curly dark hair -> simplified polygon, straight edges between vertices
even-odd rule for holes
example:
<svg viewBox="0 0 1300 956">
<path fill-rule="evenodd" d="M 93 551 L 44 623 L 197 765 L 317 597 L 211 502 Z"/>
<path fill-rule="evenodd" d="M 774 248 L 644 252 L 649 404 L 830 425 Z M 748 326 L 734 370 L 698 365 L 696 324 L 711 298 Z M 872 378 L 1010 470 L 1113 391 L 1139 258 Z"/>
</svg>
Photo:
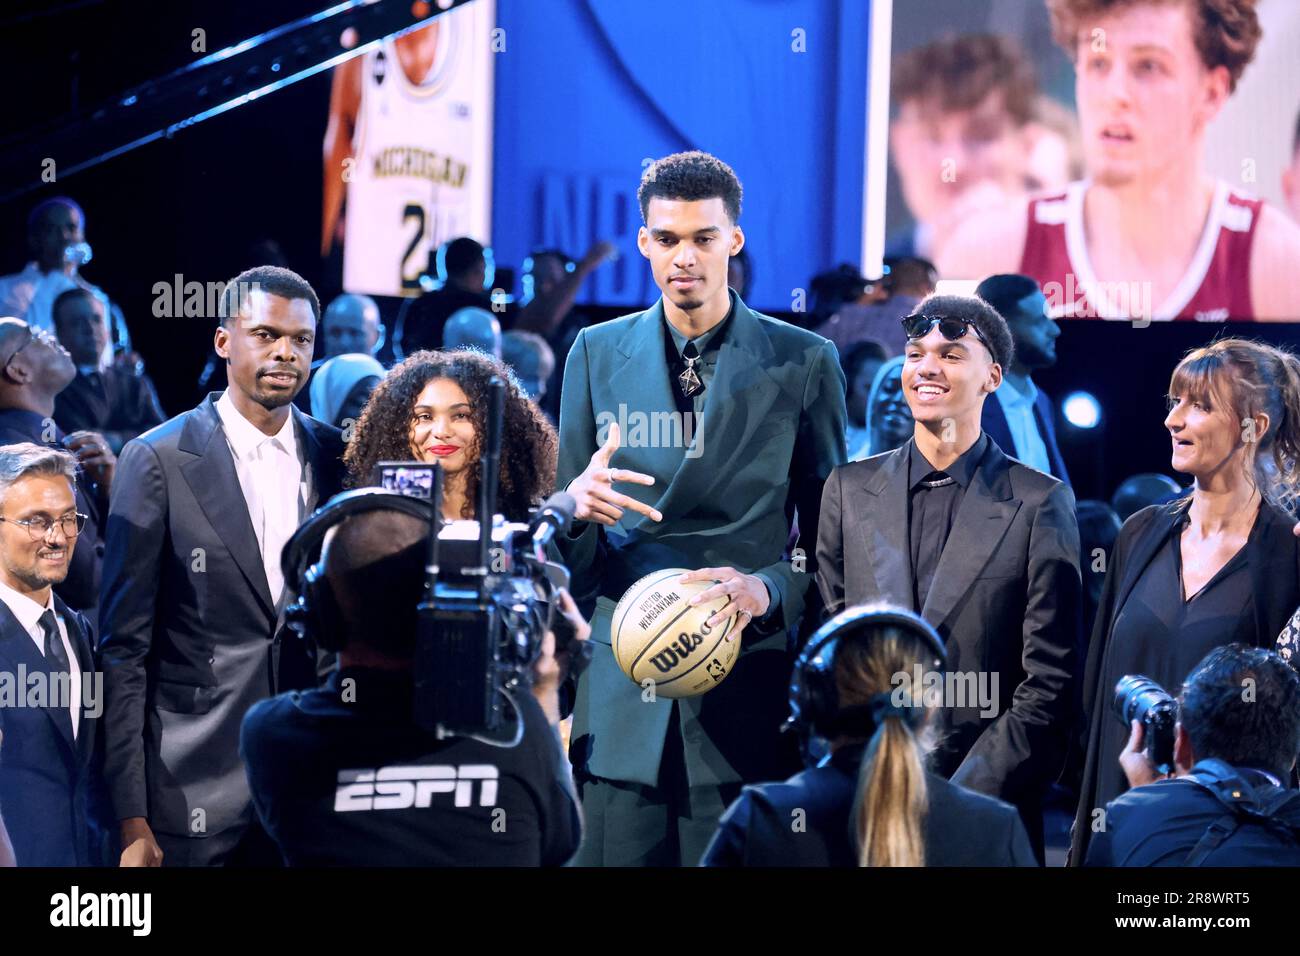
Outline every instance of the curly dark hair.
<svg viewBox="0 0 1300 956">
<path fill-rule="evenodd" d="M 650 199 L 657 197 L 665 199 L 691 201 L 721 198 L 727 213 L 733 224 L 738 222 L 741 212 L 743 188 L 733 169 L 720 159 L 702 151 L 695 150 L 673 154 L 655 161 L 645 168 L 638 190 L 638 198 L 644 222 L 647 218 Z"/>
<path fill-rule="evenodd" d="M 473 463 L 467 478 L 464 518 L 472 518 L 479 487 L 479 461 L 486 432 L 489 382 L 494 375 L 506 382 L 498 497 L 498 509 L 509 521 L 527 521 L 529 509 L 537 505 L 554 487 L 558 444 L 556 431 L 505 365 L 485 353 L 470 349 L 447 351 L 419 350 L 394 367 L 376 388 L 362 411 L 354 436 L 344 453 L 349 488 L 371 485 L 374 465 L 383 460 L 410 460 L 413 413 L 417 398 L 429 382 L 440 377 L 455 381 L 470 400 L 476 436 L 466 458 Z"/>
<path fill-rule="evenodd" d="M 1054 39 L 1073 58 L 1078 50 L 1079 34 L 1086 20 L 1093 20 L 1126 8 L 1154 3 L 1178 3 L 1189 8 L 1192 18 L 1194 42 L 1203 63 L 1208 70 L 1222 65 L 1229 71 L 1230 91 L 1234 91 L 1243 72 L 1254 56 L 1263 33 L 1256 9 L 1257 0 L 1048 0 Z"/>
<path fill-rule="evenodd" d="M 974 296 L 944 295 L 932 294 L 916 306 L 910 315 L 915 317 L 921 315 L 954 318 L 971 323 L 982 335 L 995 362 L 1006 372 L 1014 358 L 1014 341 L 1006 320 L 984 300 Z"/>
</svg>

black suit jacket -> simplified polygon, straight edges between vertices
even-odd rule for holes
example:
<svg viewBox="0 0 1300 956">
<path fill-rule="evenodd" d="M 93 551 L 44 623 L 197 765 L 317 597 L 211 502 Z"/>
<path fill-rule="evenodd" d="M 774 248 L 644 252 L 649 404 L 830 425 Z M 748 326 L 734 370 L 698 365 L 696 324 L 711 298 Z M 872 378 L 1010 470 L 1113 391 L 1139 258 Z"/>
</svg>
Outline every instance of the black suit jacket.
<svg viewBox="0 0 1300 956">
<path fill-rule="evenodd" d="M 1074 742 L 1082 751 L 1084 769 L 1069 858 L 1071 865 L 1081 865 L 1087 852 L 1098 787 L 1101 726 L 1115 719 L 1109 707 L 1114 688 L 1100 686 L 1111 631 L 1138 579 L 1167 539 L 1186 505 L 1186 497 L 1170 502 L 1151 505 L 1133 514 L 1124 524 L 1109 558 L 1104 586 L 1090 642 L 1082 687 L 1083 716 Z M 1264 503 L 1258 520 L 1263 523 L 1259 535 L 1247 542 L 1253 613 L 1240 623 L 1235 640 L 1253 646 L 1271 649 L 1300 602 L 1300 541 L 1292 532 L 1293 521 L 1283 512 Z M 1174 694 L 1178 688 L 1166 688 Z"/>
<path fill-rule="evenodd" d="M 823 497 L 817 553 L 817 580 L 829 613 L 869 602 L 885 602 L 917 610 L 945 639 L 949 671 L 986 673 L 989 690 L 996 674 L 995 716 L 982 716 L 979 707 L 947 708 L 938 716 L 940 743 L 932 755 L 933 769 L 958 783 L 1017 805 L 1028 823 L 1040 818 L 1039 796 L 1060 770 L 1066 748 L 1075 665 L 1075 630 L 1080 588 L 1078 532 L 1071 490 L 1061 482 L 1008 458 L 991 441 L 961 502 L 924 608 L 914 608 L 908 525 L 908 459 L 914 439 L 900 448 L 837 468 L 828 479 Z"/>
<path fill-rule="evenodd" d="M 54 588 L 56 594 L 75 610 L 82 612 L 93 627 L 98 621 L 98 605 L 104 549 L 102 534 L 104 497 L 79 469 L 75 492 L 76 510 L 88 516 L 73 553 L 66 579 Z M 0 410 L 0 445 L 27 442 L 46 445 L 63 451 L 64 432 L 52 421 L 33 411 L 9 408 Z"/>
<path fill-rule="evenodd" d="M 838 752 L 830 764 L 803 772 L 783 782 L 747 787 L 720 820 L 719 828 L 702 859 L 701 866 L 852 867 L 859 865 L 852 837 L 852 810 L 857 784 L 857 763 L 841 761 Z M 1037 866 L 1025 829 L 1012 805 L 959 787 L 935 775 L 926 774 L 927 806 L 922 827 L 926 866 Z M 802 818 L 803 827 L 796 830 L 791 823 Z M 860 759 L 860 747 L 852 755 Z"/>
<path fill-rule="evenodd" d="M 1034 405 L 1034 415 L 1038 430 L 1046 448 L 1052 476 L 1057 478 L 1067 485 L 1071 484 L 1065 464 L 1057 443 L 1052 404 L 1044 392 L 1039 388 Z M 1016 457 L 1021 453 L 1015 446 L 1007 420 L 1000 401 L 994 395 L 987 398 L 983 406 L 982 427 L 992 440 L 1009 456 Z"/>
<path fill-rule="evenodd" d="M 256 537 L 212 394 L 199 406 L 128 443 L 119 460 L 107 530 L 100 645 L 106 688 L 105 770 L 118 819 L 147 816 L 154 831 L 180 836 L 205 836 L 248 823 L 253 818 L 245 775 L 238 754 L 240 723 L 249 706 L 275 691 L 272 643 L 277 619 Z M 307 512 L 342 488 L 341 432 L 292 409 L 308 491 Z M 240 676 L 223 684 L 221 673 Z"/>
<path fill-rule="evenodd" d="M 97 706 L 103 699 L 83 685 L 95 678 L 89 622 L 55 595 L 55 611 L 63 618 L 83 679 L 81 715 L 75 740 L 67 707 L 0 707 L 0 806 L 19 866 L 84 866 L 100 864 L 92 837 L 90 807 L 96 734 L 99 729 Z M 13 680 L 19 694 L 30 686 L 18 676 L 48 673 L 45 658 L 9 608 L 0 601 L 0 679 Z"/>
<path fill-rule="evenodd" d="M 88 429 L 102 434 L 116 455 L 127 442 L 165 420 L 153 385 L 147 375 L 134 375 L 120 368 L 111 366 L 96 374 L 97 382 L 79 372 L 72 382 L 57 396 L 54 414 L 55 422 L 67 433 Z"/>
</svg>

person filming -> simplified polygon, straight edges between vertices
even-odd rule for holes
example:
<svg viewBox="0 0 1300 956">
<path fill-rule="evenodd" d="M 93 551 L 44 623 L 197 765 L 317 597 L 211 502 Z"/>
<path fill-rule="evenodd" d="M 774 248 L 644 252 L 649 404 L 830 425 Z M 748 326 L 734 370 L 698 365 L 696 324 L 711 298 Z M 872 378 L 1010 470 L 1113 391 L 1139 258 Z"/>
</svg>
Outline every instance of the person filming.
<svg viewBox="0 0 1300 956">
<path fill-rule="evenodd" d="M 565 676 L 568 654 L 555 654 L 556 634 L 547 630 L 532 673 L 531 694 L 524 686 L 509 694 L 521 732 L 514 745 L 477 736 L 444 736 L 421 728 L 415 719 L 418 610 L 423 590 L 430 518 L 378 503 L 370 509 L 349 514 L 326 531 L 320 561 L 304 578 L 306 597 L 318 605 L 311 614 L 321 645 L 338 650 L 338 665 L 321 688 L 279 695 L 250 709 L 242 726 L 241 749 L 257 814 L 289 866 L 558 866 L 570 859 L 579 845 L 581 823 L 571 773 L 560 743 L 558 689 Z M 556 617 L 562 614 L 579 642 L 590 632 L 566 591 L 560 591 Z"/>
</svg>

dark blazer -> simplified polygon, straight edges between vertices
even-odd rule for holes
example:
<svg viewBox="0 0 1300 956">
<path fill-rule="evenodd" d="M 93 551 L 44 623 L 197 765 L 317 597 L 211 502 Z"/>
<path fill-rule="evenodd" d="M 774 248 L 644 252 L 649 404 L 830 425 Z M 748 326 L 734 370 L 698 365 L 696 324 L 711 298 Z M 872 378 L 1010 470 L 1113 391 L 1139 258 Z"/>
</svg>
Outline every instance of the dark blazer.
<svg viewBox="0 0 1300 956">
<path fill-rule="evenodd" d="M 73 611 L 56 595 L 54 601 L 56 613 L 63 618 L 83 678 L 81 715 L 75 740 L 69 713 L 65 707 L 0 706 L 0 805 L 19 866 L 83 866 L 99 864 L 90 825 L 95 738 L 99 730 L 97 709 L 103 698 L 83 683 L 95 680 L 90 626 L 84 616 Z M 0 604 L 0 679 L 13 680 L 18 694 L 27 688 L 18 678 L 20 665 L 25 673 L 46 672 L 46 659 L 6 605 Z"/>
<path fill-rule="evenodd" d="M 1087 852 L 1099 772 L 1098 755 L 1102 723 L 1115 720 L 1109 709 L 1113 689 L 1100 686 L 1105 654 L 1111 631 L 1137 581 L 1174 528 L 1187 497 L 1172 502 L 1151 505 L 1133 514 L 1123 525 L 1110 557 L 1083 677 L 1083 716 L 1074 741 L 1084 752 L 1084 769 L 1069 858 L 1072 865 L 1081 865 Z M 1300 602 L 1300 540 L 1292 534 L 1293 521 L 1285 513 L 1267 504 L 1262 505 L 1260 534 L 1247 543 L 1254 613 L 1240 624 L 1235 641 L 1271 649 Z"/>
<path fill-rule="evenodd" d="M 76 610 L 82 612 L 93 627 L 98 621 L 98 605 L 104 549 L 103 536 L 103 496 L 80 470 L 75 489 L 76 510 L 88 516 L 73 553 L 67 578 L 54 588 L 56 594 Z M 27 442 L 47 445 L 63 451 L 64 430 L 32 410 L 0 409 L 0 445 Z"/>
<path fill-rule="evenodd" d="M 835 759 L 831 764 L 805 771 L 784 782 L 747 787 L 722 817 L 718 830 L 703 857 L 701 866 L 800 867 L 854 867 L 858 865 L 853 839 L 852 809 L 857 785 L 857 767 Z M 1024 826 L 1013 805 L 960 787 L 934 774 L 926 774 L 927 808 L 922 826 L 926 866 L 1037 866 Z M 804 825 L 796 831 L 792 825 L 797 819 Z"/>
<path fill-rule="evenodd" d="M 1194 765 L 1189 775 L 1130 789 L 1106 805 L 1106 827 L 1092 836 L 1088 844 L 1085 866 L 1126 867 L 1187 866 L 1189 856 L 1212 824 L 1231 817 L 1226 806 L 1193 778 L 1202 778 L 1211 783 L 1226 778 L 1206 770 L 1211 762 Z M 1268 827 L 1259 825 L 1243 813 L 1239 825 L 1196 865 L 1210 867 L 1300 866 L 1300 843 Z M 1248 769 L 1236 770 L 1221 763 L 1222 768 L 1240 778 L 1231 782 L 1268 805 L 1273 799 L 1291 797 L 1288 803 L 1275 811 L 1275 819 L 1300 834 L 1300 800 L 1294 792 L 1275 787 L 1262 774 Z"/>
<path fill-rule="evenodd" d="M 1040 819 L 1040 793 L 1060 771 L 1067 743 L 1075 665 L 1076 618 L 1080 596 L 1079 547 L 1073 495 L 1067 485 L 1006 457 L 991 441 L 961 502 L 924 608 L 914 608 L 908 525 L 908 460 L 914 438 L 897 449 L 837 468 L 825 486 L 817 551 L 818 583 L 830 614 L 852 605 L 881 601 L 917 610 L 946 640 L 948 670 L 997 674 L 996 716 L 982 717 L 978 707 L 941 710 L 937 729 L 941 742 L 932 755 L 932 768 L 957 783 L 1018 805 L 1028 824 Z"/>
<path fill-rule="evenodd" d="M 1045 444 L 1052 475 L 1067 485 L 1071 485 L 1064 461 L 1058 446 L 1051 401 L 1040 387 L 1034 403 L 1034 417 L 1039 433 Z M 994 395 L 988 397 L 983 406 L 982 427 L 992 440 L 1010 457 L 1017 457 L 1019 453 L 1015 446 L 1007 420 L 1000 401 Z"/>
<path fill-rule="evenodd" d="M 54 414 L 55 422 L 66 432 L 89 430 L 102 434 L 116 455 L 125 443 L 165 420 L 153 384 L 146 374 L 135 375 L 115 366 L 109 366 L 91 378 L 79 372 L 72 382 L 57 396 Z"/>
<path fill-rule="evenodd" d="M 154 831 L 175 836 L 207 836 L 246 825 L 253 817 L 244 770 L 238 754 L 240 724 L 248 707 L 276 690 L 273 638 L 278 617 L 243 494 L 212 394 L 199 406 L 128 443 L 119 459 L 107 530 L 100 648 L 107 692 L 105 766 L 117 818 L 147 817 Z M 306 513 L 342 488 L 341 432 L 292 409 L 308 490 Z"/>
<path fill-rule="evenodd" d="M 674 701 L 643 701 L 642 690 L 619 669 L 610 647 L 610 614 L 625 590 L 640 577 L 660 568 L 727 566 L 766 576 L 781 599 L 768 624 L 750 623 L 732 673 L 709 693 L 677 702 L 690 782 L 696 786 L 785 777 L 792 768 L 781 762 L 778 729 L 787 714 L 786 695 L 791 663 L 786 634 L 799 624 L 811 579 L 811 556 L 793 562 L 785 557 L 793 510 L 798 511 L 803 551 L 811 551 L 824 477 L 845 458 L 845 385 L 834 347 L 820 336 L 748 309 L 736 295 L 690 458 L 680 442 L 636 441 L 622 425 L 623 443 L 611 464 L 654 476 L 655 485 L 621 484 L 617 490 L 654 506 L 664 517 L 659 523 L 628 510 L 614 529 L 580 521 L 560 545 L 580 601 L 597 601 L 592 621 L 593 660 L 579 681 L 572 734 L 575 768 L 606 779 L 655 785 Z M 661 416 L 676 409 L 665 356 L 665 319 L 661 301 L 648 310 L 581 330 L 570 352 L 563 383 L 557 487 L 564 488 L 587 467 L 605 423 L 634 415 Z"/>
</svg>

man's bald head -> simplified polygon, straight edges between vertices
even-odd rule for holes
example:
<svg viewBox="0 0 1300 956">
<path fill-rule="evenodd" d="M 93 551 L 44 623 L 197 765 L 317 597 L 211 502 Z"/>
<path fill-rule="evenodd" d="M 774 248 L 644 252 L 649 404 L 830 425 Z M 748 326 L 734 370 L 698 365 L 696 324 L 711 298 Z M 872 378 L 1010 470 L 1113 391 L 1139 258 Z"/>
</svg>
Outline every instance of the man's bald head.
<svg viewBox="0 0 1300 956">
<path fill-rule="evenodd" d="M 7 360 L 9 356 L 29 338 L 29 328 L 26 322 L 20 319 L 12 317 L 0 318 L 0 359 Z"/>
<path fill-rule="evenodd" d="M 392 657 L 407 658 L 413 656 L 418 603 L 422 594 L 429 522 L 391 509 L 360 513 L 344 521 L 327 536 L 324 547 L 324 573 L 342 617 L 341 627 L 350 635 L 349 639 Z"/>
<path fill-rule="evenodd" d="M 334 299 L 326 309 L 322 322 L 327 357 L 353 353 L 372 354 L 379 340 L 381 326 L 379 307 L 373 299 L 366 295 L 344 294 Z"/>
</svg>

